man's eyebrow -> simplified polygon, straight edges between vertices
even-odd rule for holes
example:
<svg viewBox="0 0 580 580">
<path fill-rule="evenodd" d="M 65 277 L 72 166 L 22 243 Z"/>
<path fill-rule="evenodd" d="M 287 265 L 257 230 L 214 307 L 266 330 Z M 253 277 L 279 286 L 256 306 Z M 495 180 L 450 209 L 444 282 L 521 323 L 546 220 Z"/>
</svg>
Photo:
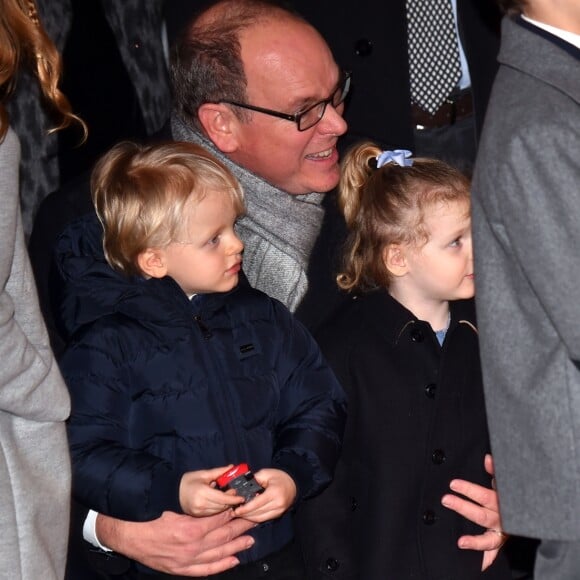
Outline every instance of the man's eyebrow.
<svg viewBox="0 0 580 580">
<path fill-rule="evenodd" d="M 304 97 L 293 102 L 291 106 L 294 112 L 298 112 L 305 109 L 321 100 L 315 97 Z"/>
<path fill-rule="evenodd" d="M 328 98 L 330 94 L 337 89 L 338 86 L 341 81 L 341 75 L 340 72 L 332 88 L 330 93 L 320 97 L 311 96 L 298 98 L 289 105 L 290 108 L 293 108 L 293 112 L 298 112 L 308 107 Z"/>
</svg>

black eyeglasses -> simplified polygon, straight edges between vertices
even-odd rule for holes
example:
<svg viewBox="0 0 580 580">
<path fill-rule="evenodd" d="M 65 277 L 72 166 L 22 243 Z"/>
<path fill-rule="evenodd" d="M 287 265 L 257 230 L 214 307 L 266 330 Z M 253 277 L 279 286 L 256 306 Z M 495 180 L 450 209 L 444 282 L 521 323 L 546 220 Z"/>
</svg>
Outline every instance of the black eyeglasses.
<svg viewBox="0 0 580 580">
<path fill-rule="evenodd" d="M 269 109 L 227 100 L 220 101 L 223 103 L 269 115 L 295 122 L 299 131 L 306 131 L 318 123 L 323 118 L 327 105 L 330 104 L 335 108 L 341 105 L 344 101 L 349 93 L 351 81 L 351 72 L 346 71 L 341 74 L 340 82 L 331 95 L 326 99 L 320 101 L 312 105 L 306 109 L 296 114 L 289 114 Z"/>
</svg>

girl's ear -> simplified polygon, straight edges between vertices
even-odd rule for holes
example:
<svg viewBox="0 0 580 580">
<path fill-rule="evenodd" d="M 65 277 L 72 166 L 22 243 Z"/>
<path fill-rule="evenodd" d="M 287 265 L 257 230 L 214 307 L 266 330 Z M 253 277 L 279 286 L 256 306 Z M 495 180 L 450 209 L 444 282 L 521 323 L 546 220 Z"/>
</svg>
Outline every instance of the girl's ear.
<svg viewBox="0 0 580 580">
<path fill-rule="evenodd" d="M 220 151 L 224 153 L 232 153 L 236 151 L 238 147 L 237 134 L 237 128 L 240 122 L 228 105 L 221 103 L 203 103 L 198 110 L 198 118 L 207 135 Z"/>
<path fill-rule="evenodd" d="M 396 277 L 404 276 L 408 271 L 408 266 L 406 254 L 406 247 L 400 244 L 389 244 L 383 248 L 382 254 L 383 262 L 389 273 Z"/>
<path fill-rule="evenodd" d="M 152 278 L 162 278 L 167 275 L 167 265 L 166 256 L 164 250 L 159 248 L 148 248 L 140 253 L 137 258 L 138 265 L 143 274 Z"/>
</svg>

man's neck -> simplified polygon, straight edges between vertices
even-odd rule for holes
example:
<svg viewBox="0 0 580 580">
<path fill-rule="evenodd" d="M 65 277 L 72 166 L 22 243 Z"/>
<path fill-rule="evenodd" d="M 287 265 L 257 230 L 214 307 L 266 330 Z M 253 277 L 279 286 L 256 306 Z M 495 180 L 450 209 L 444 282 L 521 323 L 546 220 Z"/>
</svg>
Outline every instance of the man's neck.
<svg viewBox="0 0 580 580">
<path fill-rule="evenodd" d="M 577 0 L 561 0 L 557 3 L 552 0 L 534 0 L 527 5 L 522 16 L 525 19 L 535 25 L 545 29 L 557 36 L 561 36 L 561 33 L 570 34 L 577 36 L 580 35 L 580 6 Z"/>
</svg>

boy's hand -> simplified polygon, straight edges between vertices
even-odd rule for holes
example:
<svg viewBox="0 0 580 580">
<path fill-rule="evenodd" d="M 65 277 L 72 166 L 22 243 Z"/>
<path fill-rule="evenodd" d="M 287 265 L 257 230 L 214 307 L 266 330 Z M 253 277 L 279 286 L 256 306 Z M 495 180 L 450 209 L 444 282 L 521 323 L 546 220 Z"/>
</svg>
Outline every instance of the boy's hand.
<svg viewBox="0 0 580 580">
<path fill-rule="evenodd" d="M 292 504 L 295 499 L 297 491 L 296 485 L 294 481 L 286 472 L 276 469 L 262 469 L 254 474 L 255 480 L 266 490 L 250 501 L 243 505 L 235 509 L 236 516 L 256 523 L 260 523 L 280 517 Z"/>
<path fill-rule="evenodd" d="M 226 471 L 234 465 L 232 465 L 206 470 L 202 470 L 185 473 L 182 477 L 179 489 L 179 498 L 181 506 L 184 512 L 192 516 L 199 517 L 209 516 L 219 513 L 243 503 L 243 498 L 239 497 L 232 491 L 223 492 L 215 488 L 215 480 Z"/>
</svg>

